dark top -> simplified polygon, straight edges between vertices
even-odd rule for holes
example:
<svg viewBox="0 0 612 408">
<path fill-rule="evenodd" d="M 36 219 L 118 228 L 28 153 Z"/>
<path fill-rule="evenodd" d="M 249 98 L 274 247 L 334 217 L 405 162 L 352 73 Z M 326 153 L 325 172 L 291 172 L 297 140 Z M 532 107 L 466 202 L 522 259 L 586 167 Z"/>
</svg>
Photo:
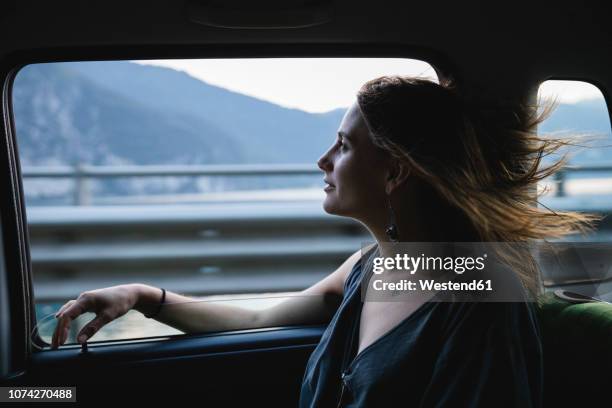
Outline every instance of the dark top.
<svg viewBox="0 0 612 408">
<path fill-rule="evenodd" d="M 358 346 L 359 324 L 362 305 L 360 286 L 362 278 L 362 258 L 354 266 L 345 283 L 343 300 L 308 362 L 301 386 L 300 407 L 436 407 L 440 406 L 483 407 L 538 407 L 542 405 L 543 370 L 540 332 L 533 302 L 450 302 L 428 301 L 373 343 L 368 346 L 355 358 Z"/>
</svg>

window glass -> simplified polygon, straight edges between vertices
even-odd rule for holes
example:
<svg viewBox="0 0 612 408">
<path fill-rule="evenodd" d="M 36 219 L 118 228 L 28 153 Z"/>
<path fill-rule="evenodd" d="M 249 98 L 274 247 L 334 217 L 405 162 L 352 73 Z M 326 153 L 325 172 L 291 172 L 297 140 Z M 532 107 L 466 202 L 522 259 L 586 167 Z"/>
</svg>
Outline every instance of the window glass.
<svg viewBox="0 0 612 408">
<path fill-rule="evenodd" d="M 560 172 L 555 180 L 549 180 L 546 186 L 549 190 L 541 202 L 560 209 L 585 210 L 602 209 L 597 207 L 612 193 L 612 134 L 608 109 L 605 99 L 599 89 L 590 83 L 574 81 L 548 80 L 541 85 L 539 95 L 543 99 L 553 99 L 557 101 L 557 106 L 548 119 L 539 126 L 539 134 L 576 140 L 575 145 L 564 148 L 559 152 L 568 154 L 567 168 Z M 547 163 L 554 159 L 558 159 L 558 156 L 548 158 Z"/>
<path fill-rule="evenodd" d="M 339 124 L 361 83 L 384 74 L 417 75 L 436 79 L 432 67 L 421 61 L 402 59 L 210 59 L 192 60 L 77 62 L 26 65 L 18 74 L 13 87 L 13 104 L 29 227 L 36 311 L 42 338 L 48 340 L 54 325 L 53 315 L 61 305 L 85 291 L 135 282 L 143 283 L 207 301 L 217 300 L 253 308 L 269 306 L 280 300 L 279 294 L 294 294 L 332 272 L 370 236 L 361 226 L 350 219 L 330 216 L 321 209 L 324 181 L 316 162 L 334 141 Z M 133 311 L 107 326 L 91 340 L 126 339 L 181 333 Z M 73 328 L 68 342 L 73 342 L 79 327 L 93 316 L 86 316 Z"/>
<path fill-rule="evenodd" d="M 573 250 L 582 248 L 589 253 L 589 260 L 583 259 L 577 267 L 564 267 L 557 265 L 554 273 L 550 270 L 543 270 L 545 288 L 550 290 L 561 288 L 612 300 L 612 286 L 607 268 L 610 251 L 610 222 L 605 217 L 612 208 L 612 135 L 609 112 L 604 96 L 596 86 L 583 81 L 549 80 L 540 85 L 539 95 L 541 99 L 554 99 L 559 104 L 550 117 L 539 126 L 539 134 L 575 140 L 575 145 L 562 149 L 561 153 L 568 153 L 567 166 L 539 187 L 545 194 L 539 198 L 539 204 L 553 210 L 567 210 L 587 212 L 603 215 L 603 220 L 595 224 L 595 230 L 588 234 L 567 236 L 563 241 L 576 243 Z M 596 263 L 601 261 L 600 268 L 595 270 L 586 267 L 586 263 Z M 547 163 L 559 156 L 548 158 Z"/>
</svg>

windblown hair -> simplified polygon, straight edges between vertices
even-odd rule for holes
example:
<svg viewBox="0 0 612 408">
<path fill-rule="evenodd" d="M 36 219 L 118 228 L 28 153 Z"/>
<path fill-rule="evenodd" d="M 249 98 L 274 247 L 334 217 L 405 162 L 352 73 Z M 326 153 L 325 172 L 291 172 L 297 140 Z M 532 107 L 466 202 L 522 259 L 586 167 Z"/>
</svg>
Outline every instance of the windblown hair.
<svg viewBox="0 0 612 408">
<path fill-rule="evenodd" d="M 556 105 L 550 101 L 540 107 L 516 103 L 507 104 L 470 100 L 458 91 L 452 80 L 442 80 L 439 84 L 424 78 L 398 76 L 384 76 L 365 83 L 358 92 L 357 101 L 370 132 L 374 144 L 395 158 L 408 164 L 411 171 L 435 191 L 437 196 L 466 219 L 483 242 L 525 243 L 590 231 L 598 216 L 577 212 L 544 210 L 536 206 L 538 182 L 548 178 L 564 166 L 567 159 L 565 155 L 548 166 L 543 164 L 543 158 L 558 152 L 559 148 L 573 144 L 573 140 L 537 136 L 537 126 L 550 116 Z M 525 253 L 516 253 L 518 246 L 508 245 L 509 250 L 500 256 L 516 270 L 524 286 L 533 294 L 540 293 L 539 273 L 533 257 Z"/>
</svg>

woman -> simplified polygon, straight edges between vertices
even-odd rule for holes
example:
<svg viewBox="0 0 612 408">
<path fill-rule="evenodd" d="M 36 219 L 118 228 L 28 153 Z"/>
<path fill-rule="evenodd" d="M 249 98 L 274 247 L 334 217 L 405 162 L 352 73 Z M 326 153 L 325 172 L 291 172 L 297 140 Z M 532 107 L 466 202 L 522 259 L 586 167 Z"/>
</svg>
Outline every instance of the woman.
<svg viewBox="0 0 612 408">
<path fill-rule="evenodd" d="M 385 255 L 385 242 L 523 242 L 580 231 L 593 219 L 580 214 L 543 212 L 533 205 L 533 192 L 536 184 L 562 166 L 562 162 L 541 170 L 540 159 L 564 143 L 553 139 L 539 139 L 533 132 L 546 115 L 532 116 L 529 109 L 515 113 L 515 123 L 500 123 L 492 110 L 488 112 L 463 99 L 448 81 L 438 84 L 424 79 L 394 76 L 374 79 L 365 84 L 344 116 L 335 142 L 317 163 L 325 173 L 325 212 L 354 218 L 367 227 L 378 244 L 367 249 L 366 254 L 356 251 L 335 271 L 297 296 L 269 309 L 258 311 L 201 302 L 142 284 L 125 285 L 86 292 L 60 309 L 52 344 L 55 348 L 66 341 L 70 321 L 88 310 L 98 315 L 79 332 L 78 341 L 83 343 L 104 325 L 132 309 L 186 332 L 197 332 L 323 322 L 331 322 L 306 366 L 300 399 L 301 407 L 354 406 L 540 406 L 542 401 L 542 352 L 533 303 L 524 302 L 431 302 L 431 296 L 412 296 L 402 302 L 361 302 L 358 289 L 367 277 L 364 266 L 375 255 Z M 527 292 L 538 295 L 537 272 L 531 257 L 514 249 L 497 255 L 510 266 L 508 277 L 514 274 Z"/>
</svg>

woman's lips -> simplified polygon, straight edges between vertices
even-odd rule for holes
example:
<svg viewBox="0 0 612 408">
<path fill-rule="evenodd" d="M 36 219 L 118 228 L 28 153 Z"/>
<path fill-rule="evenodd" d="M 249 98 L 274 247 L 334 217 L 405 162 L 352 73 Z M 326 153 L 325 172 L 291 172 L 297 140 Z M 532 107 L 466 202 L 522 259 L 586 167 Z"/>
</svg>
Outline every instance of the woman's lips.
<svg viewBox="0 0 612 408">
<path fill-rule="evenodd" d="M 332 190 L 335 189 L 335 186 L 328 184 L 327 184 L 323 190 L 327 192 Z"/>
</svg>

